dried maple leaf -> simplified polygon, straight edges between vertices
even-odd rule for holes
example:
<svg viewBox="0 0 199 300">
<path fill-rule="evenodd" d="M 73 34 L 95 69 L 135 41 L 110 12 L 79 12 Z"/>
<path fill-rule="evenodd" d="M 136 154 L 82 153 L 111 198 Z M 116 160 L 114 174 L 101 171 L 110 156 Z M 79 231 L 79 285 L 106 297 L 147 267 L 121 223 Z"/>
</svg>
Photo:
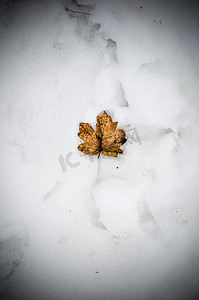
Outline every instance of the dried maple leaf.
<svg viewBox="0 0 199 300">
<path fill-rule="evenodd" d="M 117 157 L 119 153 L 124 153 L 120 148 L 126 141 L 126 135 L 124 131 L 119 129 L 115 132 L 118 122 L 112 122 L 112 118 L 105 112 L 100 116 L 97 116 L 96 131 L 87 123 L 79 123 L 79 131 L 78 135 L 85 143 L 78 145 L 78 150 L 86 154 L 92 155 L 96 155 L 101 153 L 108 156 Z"/>
</svg>

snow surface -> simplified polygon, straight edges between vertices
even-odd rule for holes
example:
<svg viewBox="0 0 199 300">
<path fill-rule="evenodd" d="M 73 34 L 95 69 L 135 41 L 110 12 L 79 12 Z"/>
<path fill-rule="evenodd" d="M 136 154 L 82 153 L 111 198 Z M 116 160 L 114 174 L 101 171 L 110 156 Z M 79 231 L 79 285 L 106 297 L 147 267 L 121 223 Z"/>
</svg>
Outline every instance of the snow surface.
<svg viewBox="0 0 199 300">
<path fill-rule="evenodd" d="M 199 163 L 198 152 L 199 148 L 198 121 L 199 70 L 198 7 L 196 1 L 119 0 L 101 1 L 94 0 L 70 1 L 16 1 L 1 1 L 0 9 L 0 111 L 1 115 L 0 138 L 1 142 L 0 153 L 0 299 L 97 299 L 131 299 L 136 300 L 155 299 L 199 299 L 199 210 L 198 191 Z M 102 156 L 98 159 L 81 154 L 76 147 L 81 142 L 77 136 L 79 122 L 89 122 L 95 129 L 96 115 L 105 111 L 111 115 L 114 121 L 118 121 L 118 126 L 127 132 L 128 142 L 123 146 L 124 154 L 116 158 Z M 74 10 L 89 13 L 85 14 L 66 11 L 65 7 Z"/>
</svg>

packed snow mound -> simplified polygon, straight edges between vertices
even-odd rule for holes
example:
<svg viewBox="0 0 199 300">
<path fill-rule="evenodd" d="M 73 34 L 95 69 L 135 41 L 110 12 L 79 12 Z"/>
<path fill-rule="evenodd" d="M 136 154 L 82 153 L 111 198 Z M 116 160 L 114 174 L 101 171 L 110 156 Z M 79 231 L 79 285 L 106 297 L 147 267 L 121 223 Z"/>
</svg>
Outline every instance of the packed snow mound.
<svg viewBox="0 0 199 300">
<path fill-rule="evenodd" d="M 132 233 L 137 231 L 138 225 L 138 207 L 139 191 L 138 189 L 134 189 L 127 184 L 124 180 L 111 178 L 99 183 L 94 189 L 93 194 L 95 199 L 96 205 L 99 209 L 100 216 L 99 220 L 106 228 L 111 234 L 116 235 L 123 235 Z"/>
</svg>

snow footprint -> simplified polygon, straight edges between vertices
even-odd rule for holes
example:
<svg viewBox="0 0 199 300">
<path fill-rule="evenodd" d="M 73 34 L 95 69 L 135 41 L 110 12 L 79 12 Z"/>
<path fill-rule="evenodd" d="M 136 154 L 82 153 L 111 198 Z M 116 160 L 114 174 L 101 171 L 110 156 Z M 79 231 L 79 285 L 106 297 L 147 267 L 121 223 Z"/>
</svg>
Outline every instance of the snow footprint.
<svg viewBox="0 0 199 300">
<path fill-rule="evenodd" d="M 129 186 L 123 179 L 110 178 L 100 183 L 94 188 L 93 193 L 94 198 L 96 205 L 99 209 L 99 222 L 103 224 L 108 231 L 113 235 L 118 236 L 122 236 L 127 234 L 131 234 L 138 230 L 139 225 L 138 202 L 139 197 L 139 193 L 138 189 L 133 188 Z"/>
</svg>

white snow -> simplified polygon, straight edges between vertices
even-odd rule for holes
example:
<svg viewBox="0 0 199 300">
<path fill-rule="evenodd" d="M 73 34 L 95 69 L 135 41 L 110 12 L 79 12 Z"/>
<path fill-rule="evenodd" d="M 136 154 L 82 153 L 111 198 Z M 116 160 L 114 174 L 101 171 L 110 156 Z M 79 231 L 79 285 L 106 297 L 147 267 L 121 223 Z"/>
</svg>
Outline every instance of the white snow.
<svg viewBox="0 0 199 300">
<path fill-rule="evenodd" d="M 64 1 L 60 0 L 40 1 L 4 1 L 0 5 L 0 140 L 0 299 L 81 299 L 90 300 L 129 299 L 142 300 L 197 299 L 199 295 L 198 283 L 199 273 L 199 208 L 198 195 L 199 161 L 198 106 L 199 50 L 197 5 L 195 1 L 120 0 L 110 1 L 100 0 Z M 81 140 L 77 137 L 79 122 L 89 122 L 95 129 L 96 117 L 105 110 L 118 123 L 118 127 L 126 131 L 128 141 L 122 148 L 125 152 L 116 159 L 101 155 L 99 159 L 84 155 L 76 149 Z M 77 11 L 85 12 L 90 14 L 66 12 L 65 7 Z"/>
</svg>

